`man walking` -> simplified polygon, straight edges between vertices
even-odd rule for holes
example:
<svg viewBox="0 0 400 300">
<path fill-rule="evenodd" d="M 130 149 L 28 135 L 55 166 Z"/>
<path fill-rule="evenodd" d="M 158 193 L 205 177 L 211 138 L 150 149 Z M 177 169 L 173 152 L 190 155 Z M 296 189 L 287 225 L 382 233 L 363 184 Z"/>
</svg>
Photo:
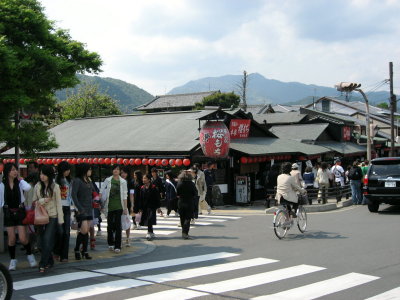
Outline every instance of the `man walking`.
<svg viewBox="0 0 400 300">
<path fill-rule="evenodd" d="M 207 164 L 207 168 L 204 172 L 207 189 L 206 196 L 206 200 L 209 206 L 209 207 L 214 208 L 212 196 L 212 189 L 215 182 L 215 175 L 213 171 L 213 163 L 209 162 Z"/>
<path fill-rule="evenodd" d="M 331 169 L 331 173 L 333 174 L 335 178 L 334 181 L 334 185 L 336 188 L 336 198 L 337 202 L 340 202 L 342 197 L 342 188 L 344 185 L 344 170 L 342 166 L 341 165 L 341 161 L 340 159 L 336 159 L 335 164 Z"/>
</svg>

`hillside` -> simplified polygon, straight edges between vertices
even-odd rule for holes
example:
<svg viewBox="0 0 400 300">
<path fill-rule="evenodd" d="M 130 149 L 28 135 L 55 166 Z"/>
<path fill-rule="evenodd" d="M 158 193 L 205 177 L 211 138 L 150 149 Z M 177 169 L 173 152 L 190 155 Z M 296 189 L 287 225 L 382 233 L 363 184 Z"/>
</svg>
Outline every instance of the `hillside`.
<svg viewBox="0 0 400 300">
<path fill-rule="evenodd" d="M 317 99 L 324 96 L 338 96 L 341 94 L 335 88 L 313 85 L 309 85 L 296 82 L 283 82 L 276 80 L 268 79 L 257 73 L 253 73 L 248 76 L 247 100 L 248 104 L 264 104 L 268 103 L 281 104 L 298 104 L 311 103 L 314 96 Z M 201 92 L 213 90 L 219 90 L 222 92 L 234 92 L 238 93 L 238 85 L 242 79 L 242 75 L 227 75 L 219 77 L 209 77 L 191 81 L 181 86 L 172 89 L 168 94 L 175 94 Z M 369 99 L 371 103 L 378 103 L 387 101 L 390 93 L 381 91 L 377 92 L 367 93 Z M 362 97 L 357 93 L 353 93 L 350 97 L 350 101 L 363 101 Z"/>
<path fill-rule="evenodd" d="M 108 95 L 117 101 L 123 113 L 129 113 L 133 111 L 133 108 L 140 105 L 148 102 L 154 98 L 153 96 L 144 90 L 139 88 L 134 85 L 121 80 L 110 78 L 106 78 L 95 76 L 77 75 L 81 82 L 85 81 L 99 85 L 99 91 Z M 74 93 L 78 90 L 80 85 L 78 85 L 72 89 L 64 89 L 56 92 L 56 96 L 58 100 L 62 101 L 66 100 L 68 93 Z"/>
</svg>

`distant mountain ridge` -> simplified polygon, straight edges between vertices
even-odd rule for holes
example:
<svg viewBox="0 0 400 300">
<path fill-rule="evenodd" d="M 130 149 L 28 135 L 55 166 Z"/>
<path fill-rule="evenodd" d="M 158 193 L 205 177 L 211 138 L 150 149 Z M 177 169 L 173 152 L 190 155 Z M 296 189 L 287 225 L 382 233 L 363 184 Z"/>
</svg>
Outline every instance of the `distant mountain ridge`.
<svg viewBox="0 0 400 300">
<path fill-rule="evenodd" d="M 327 96 L 336 97 L 341 95 L 335 88 L 314 85 L 309 85 L 297 82 L 283 82 L 276 80 L 266 78 L 260 74 L 256 73 L 248 74 L 247 97 L 247 104 L 266 104 L 270 103 L 277 104 L 307 104 L 312 102 L 313 96 L 316 100 L 321 97 Z M 179 94 L 201 92 L 219 90 L 222 92 L 234 92 L 238 93 L 240 83 L 243 77 L 242 75 L 225 75 L 218 77 L 208 77 L 190 81 L 183 85 L 172 89 L 168 94 Z M 389 93 L 384 91 L 367 93 L 370 103 L 378 103 L 388 101 Z M 349 96 L 349 101 L 364 101 L 359 93 L 355 92 Z"/>
<path fill-rule="evenodd" d="M 77 74 L 77 75 L 81 82 L 85 81 L 90 83 L 97 84 L 100 92 L 108 95 L 115 100 L 116 100 L 119 105 L 122 112 L 125 113 L 131 113 L 135 107 L 141 105 L 150 101 L 154 98 L 151 94 L 133 84 L 128 83 L 124 81 L 112 78 L 105 78 L 97 76 L 90 76 Z M 64 89 L 56 92 L 56 96 L 58 100 L 62 101 L 66 100 L 68 93 L 76 93 L 81 85 L 79 84 L 73 88 L 69 89 Z"/>
</svg>

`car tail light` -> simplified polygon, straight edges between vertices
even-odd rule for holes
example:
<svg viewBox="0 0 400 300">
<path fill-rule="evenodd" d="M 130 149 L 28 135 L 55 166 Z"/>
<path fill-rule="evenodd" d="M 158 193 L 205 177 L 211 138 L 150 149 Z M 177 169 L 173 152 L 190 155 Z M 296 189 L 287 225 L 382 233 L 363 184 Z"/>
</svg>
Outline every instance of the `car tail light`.
<svg viewBox="0 0 400 300">
<path fill-rule="evenodd" d="M 363 180 L 364 187 L 363 192 L 364 195 L 367 195 L 368 193 L 368 180 L 369 182 L 368 178 L 368 174 L 367 176 L 366 174 Z"/>
</svg>

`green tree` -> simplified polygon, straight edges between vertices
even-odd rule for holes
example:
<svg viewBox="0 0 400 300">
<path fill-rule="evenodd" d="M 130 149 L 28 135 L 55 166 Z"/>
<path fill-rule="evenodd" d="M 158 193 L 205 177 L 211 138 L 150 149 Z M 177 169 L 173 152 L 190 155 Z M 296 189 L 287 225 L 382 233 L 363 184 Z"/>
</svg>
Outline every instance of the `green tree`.
<svg viewBox="0 0 400 300">
<path fill-rule="evenodd" d="M 385 102 L 383 102 L 378 104 L 377 103 L 377 107 L 385 109 L 389 109 L 389 105 Z"/>
<path fill-rule="evenodd" d="M 47 130 L 46 126 L 38 122 L 23 123 L 21 127 L 29 132 L 29 138 L 18 128 L 20 112 L 33 113 L 51 109 L 55 105 L 54 92 L 60 89 L 72 87 L 79 82 L 75 75 L 83 72 L 94 73 L 99 72 L 102 61 L 97 53 L 86 50 L 83 43 L 73 40 L 67 31 L 56 28 L 53 21 L 48 20 L 44 13 L 43 8 L 37 0 L 0 0 L 0 129 L 0 141 L 4 141 L 11 146 L 19 145 L 22 151 L 26 153 L 49 150 L 56 145 L 54 139 L 50 135 L 42 132 Z"/>
<path fill-rule="evenodd" d="M 230 93 L 223 93 L 219 92 L 214 94 L 213 94 L 204 98 L 202 102 L 199 102 L 195 104 L 195 109 L 202 109 L 206 106 L 218 106 L 222 108 L 228 108 L 232 107 L 234 108 L 238 107 L 238 106 L 240 102 L 240 97 L 232 92 Z"/>
<path fill-rule="evenodd" d="M 121 112 L 116 101 L 112 99 L 109 95 L 100 93 L 98 85 L 87 83 L 83 83 L 83 85 L 79 88 L 77 93 L 72 95 L 68 96 L 67 100 L 61 103 L 61 120 L 64 121 L 77 118 L 93 117 L 111 115 L 116 115 L 121 114 Z"/>
</svg>

